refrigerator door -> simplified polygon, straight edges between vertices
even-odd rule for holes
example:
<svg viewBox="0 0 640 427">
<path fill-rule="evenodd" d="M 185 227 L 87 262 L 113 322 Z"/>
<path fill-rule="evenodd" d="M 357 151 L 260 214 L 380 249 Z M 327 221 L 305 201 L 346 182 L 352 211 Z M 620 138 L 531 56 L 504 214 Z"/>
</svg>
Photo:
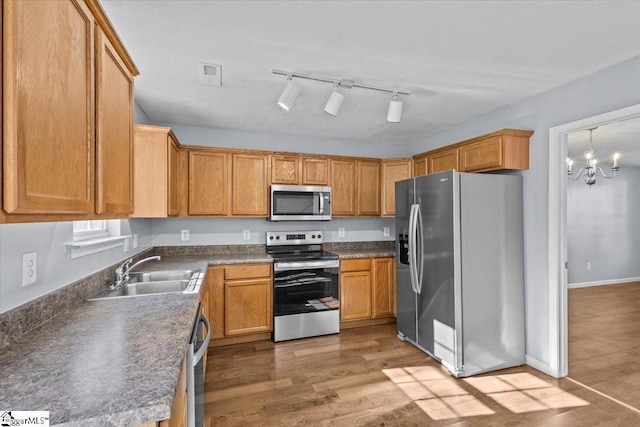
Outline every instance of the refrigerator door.
<svg viewBox="0 0 640 427">
<path fill-rule="evenodd" d="M 410 257 L 409 248 L 409 231 L 410 215 L 412 211 L 412 206 L 414 202 L 414 178 L 396 182 L 395 192 L 396 198 L 396 222 L 395 229 L 397 234 L 396 245 L 396 279 L 397 293 L 396 297 L 397 311 L 397 327 L 399 335 L 403 338 L 415 342 L 417 337 L 416 332 L 416 295 L 413 289 L 409 261 Z"/>
<path fill-rule="evenodd" d="M 453 170 L 416 178 L 416 201 L 419 205 L 418 220 L 422 238 L 418 244 L 419 261 L 423 277 L 418 298 L 418 345 L 441 361 L 454 375 L 461 365 L 462 357 L 458 351 L 460 338 L 456 333 L 456 316 L 461 317 L 460 309 L 456 310 L 456 296 L 460 296 L 456 289 L 459 285 L 459 265 L 456 253 L 459 253 L 459 229 L 458 176 Z"/>
</svg>

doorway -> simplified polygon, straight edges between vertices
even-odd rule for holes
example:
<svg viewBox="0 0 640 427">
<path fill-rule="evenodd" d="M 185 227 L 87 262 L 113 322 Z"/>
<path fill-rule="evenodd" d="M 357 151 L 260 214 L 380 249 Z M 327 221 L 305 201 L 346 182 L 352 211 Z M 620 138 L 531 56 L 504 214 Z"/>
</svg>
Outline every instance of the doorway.
<svg viewBox="0 0 640 427">
<path fill-rule="evenodd" d="M 568 372 L 568 287 L 567 266 L 568 256 L 567 233 L 567 168 L 566 161 L 568 150 L 568 137 L 570 133 L 608 124 L 618 121 L 640 117 L 640 104 L 632 106 L 551 128 L 549 132 L 549 250 L 549 334 L 550 364 L 551 373 L 558 378 L 567 376 Z"/>
</svg>

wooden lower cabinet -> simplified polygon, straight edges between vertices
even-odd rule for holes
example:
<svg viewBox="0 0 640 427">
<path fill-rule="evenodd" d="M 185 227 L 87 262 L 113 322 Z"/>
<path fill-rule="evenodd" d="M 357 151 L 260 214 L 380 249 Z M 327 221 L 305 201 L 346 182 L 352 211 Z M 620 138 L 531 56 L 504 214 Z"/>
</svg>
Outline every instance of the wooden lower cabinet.
<svg viewBox="0 0 640 427">
<path fill-rule="evenodd" d="M 258 334 L 269 334 L 272 330 L 272 263 L 257 263 L 255 264 L 238 264 L 209 267 L 204 285 L 208 294 L 208 305 L 212 344 L 216 346 L 216 340 L 223 342 L 238 342 L 231 339 Z"/>
<path fill-rule="evenodd" d="M 148 423 L 136 426 L 137 427 L 187 427 L 187 396 L 186 373 L 186 357 L 185 357 L 172 406 L 170 418 L 162 421 Z"/>
<path fill-rule="evenodd" d="M 344 260 L 340 261 L 340 312 L 341 322 L 357 321 L 370 319 L 389 318 L 395 315 L 395 259 L 388 257 L 382 258 L 364 258 Z"/>
</svg>

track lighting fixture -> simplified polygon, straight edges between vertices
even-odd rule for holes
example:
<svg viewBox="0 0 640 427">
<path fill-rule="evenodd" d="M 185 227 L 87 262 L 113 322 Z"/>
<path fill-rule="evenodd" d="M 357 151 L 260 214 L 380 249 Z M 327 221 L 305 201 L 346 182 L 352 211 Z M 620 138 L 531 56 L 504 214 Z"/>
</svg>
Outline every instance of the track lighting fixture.
<svg viewBox="0 0 640 427">
<path fill-rule="evenodd" d="M 287 84 L 278 101 L 278 105 L 285 110 L 289 112 L 292 107 L 300 92 L 300 88 L 292 81 L 292 75 L 288 73 L 287 78 Z"/>
<path fill-rule="evenodd" d="M 301 90 L 291 81 L 293 77 L 333 83 L 334 88 L 325 106 L 324 110 L 331 115 L 336 116 L 340 109 L 345 97 L 342 93 L 338 92 L 338 87 L 343 87 L 349 89 L 353 87 L 376 90 L 392 93 L 392 98 L 389 104 L 387 119 L 388 122 L 396 123 L 400 122 L 402 113 L 403 101 L 398 99 L 399 94 L 410 95 L 409 91 L 390 88 L 381 86 L 366 84 L 362 82 L 356 82 L 349 80 L 286 71 L 275 69 L 271 69 L 274 74 L 286 75 L 289 82 L 277 103 L 288 112 Z"/>
<path fill-rule="evenodd" d="M 338 92 L 339 83 L 335 81 L 333 90 L 325 106 L 324 111 L 332 115 L 332 116 L 336 116 L 338 113 L 344 100 L 345 96 Z"/>
<path fill-rule="evenodd" d="M 390 100 L 387 117 L 387 121 L 392 123 L 396 123 L 400 122 L 401 118 L 403 105 L 403 101 L 398 99 L 398 92 L 393 92 L 392 99 Z"/>
</svg>

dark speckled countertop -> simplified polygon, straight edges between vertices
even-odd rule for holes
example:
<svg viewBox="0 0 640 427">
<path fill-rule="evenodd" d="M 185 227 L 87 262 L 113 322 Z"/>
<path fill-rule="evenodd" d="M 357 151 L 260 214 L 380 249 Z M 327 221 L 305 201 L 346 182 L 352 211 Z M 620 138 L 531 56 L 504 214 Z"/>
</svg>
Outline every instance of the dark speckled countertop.
<svg viewBox="0 0 640 427">
<path fill-rule="evenodd" d="M 169 417 L 174 396 L 193 323 L 197 315 L 198 295 L 186 294 L 166 294 L 82 302 L 62 312 L 11 344 L 0 349 L 0 401 L 4 409 L 37 410 L 50 411 L 50 425 L 85 426 L 128 426 L 163 420 Z M 167 269 L 198 269 L 205 271 L 209 265 L 274 262 L 265 252 L 203 254 L 177 253 L 163 254 L 160 262 L 151 261 L 136 267 L 135 271 Z M 381 257 L 394 256 L 394 251 L 383 248 L 330 248 L 342 258 Z"/>
</svg>

